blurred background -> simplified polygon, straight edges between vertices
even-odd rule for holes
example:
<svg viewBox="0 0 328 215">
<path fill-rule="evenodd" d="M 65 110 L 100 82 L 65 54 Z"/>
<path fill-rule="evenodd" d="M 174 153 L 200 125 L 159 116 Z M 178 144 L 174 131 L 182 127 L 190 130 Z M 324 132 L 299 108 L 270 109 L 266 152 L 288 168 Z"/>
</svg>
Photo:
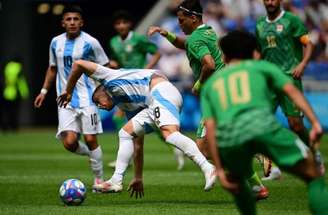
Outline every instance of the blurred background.
<svg viewBox="0 0 328 215">
<path fill-rule="evenodd" d="M 40 91 L 48 64 L 50 42 L 53 37 L 64 32 L 60 24 L 62 11 L 66 5 L 73 3 L 82 6 L 85 25 L 82 29 L 99 40 L 110 59 L 109 40 L 115 35 L 110 16 L 117 10 L 124 9 L 132 13 L 134 24 L 134 30 L 145 35 L 147 28 L 151 25 L 159 25 L 169 30 L 182 35 L 175 16 L 174 10 L 181 0 L 104 1 L 96 0 L 45 1 L 37 0 L 1 0 L 0 5 L 0 106 L 1 126 L 4 130 L 7 123 L 4 116 L 14 113 L 17 118 L 17 126 L 21 128 L 57 127 L 57 108 L 55 100 L 55 86 L 50 90 L 43 108 L 37 110 L 33 108 L 33 101 Z M 306 69 L 304 76 L 304 84 L 305 94 L 314 108 L 326 130 L 328 129 L 328 0 L 287 0 L 283 3 L 285 9 L 299 15 L 310 31 L 311 38 L 315 45 L 315 50 L 310 63 Z M 183 92 L 184 104 L 181 116 L 182 120 L 182 129 L 187 130 L 193 130 L 197 127 L 200 117 L 200 110 L 198 100 L 189 93 L 192 82 L 190 69 L 184 52 L 176 49 L 164 39 L 155 36 L 150 39 L 157 44 L 162 55 L 157 67 Z M 257 16 L 266 15 L 262 0 L 201 0 L 204 11 L 204 21 L 215 29 L 219 36 L 230 30 L 245 29 L 254 33 Z M 4 69 L 8 61 L 14 57 L 20 60 L 24 76 L 20 84 L 21 94 L 17 96 L 17 101 L 12 108 L 4 107 Z M 114 129 L 111 119 L 112 113 L 101 112 L 106 130 Z M 278 113 L 279 118 L 283 119 L 282 114 Z"/>
</svg>

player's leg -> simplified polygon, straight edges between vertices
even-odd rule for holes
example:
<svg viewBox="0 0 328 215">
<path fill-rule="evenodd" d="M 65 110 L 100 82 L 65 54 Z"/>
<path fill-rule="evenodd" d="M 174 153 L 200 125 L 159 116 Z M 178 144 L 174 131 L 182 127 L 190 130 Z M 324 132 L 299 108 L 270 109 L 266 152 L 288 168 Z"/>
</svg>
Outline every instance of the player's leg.
<svg viewBox="0 0 328 215">
<path fill-rule="evenodd" d="M 90 152 L 89 155 L 90 166 L 92 171 L 94 175 L 94 184 L 98 184 L 103 182 L 103 171 L 102 150 L 100 145 L 98 145 L 97 139 L 96 135 L 101 133 L 103 132 L 99 114 L 97 108 L 94 106 L 88 106 L 90 107 L 85 107 L 81 109 L 80 122 L 81 132 L 83 133 L 85 142 Z"/>
<path fill-rule="evenodd" d="M 214 184 L 215 180 L 214 170 L 214 166 L 208 162 L 204 156 L 199 150 L 196 144 L 193 140 L 179 132 L 179 128 L 180 124 L 179 118 L 179 114 L 182 103 L 182 98 L 178 90 L 169 82 L 161 82 L 154 87 L 151 91 L 151 93 L 153 100 L 149 107 L 150 112 L 149 115 L 152 120 L 157 127 L 160 128 L 161 133 L 166 142 L 181 150 L 184 154 L 192 160 L 200 167 L 203 172 L 205 176 L 206 182 L 205 189 L 206 191 L 212 188 Z"/>
<path fill-rule="evenodd" d="M 318 163 L 315 161 L 313 153 L 294 133 L 284 128 L 279 128 L 269 134 L 257 137 L 257 143 L 256 148 L 261 152 L 272 158 L 275 163 L 280 167 L 298 176 L 308 184 L 309 200 L 311 210 L 316 214 L 328 214 L 328 205 L 324 202 L 328 202 L 328 191 L 323 178 L 320 173 Z"/>
<path fill-rule="evenodd" d="M 112 120 L 115 126 L 115 128 L 117 132 L 123 127 L 126 122 L 125 114 L 121 109 L 117 108 L 115 108 L 115 112 L 112 118 Z M 115 160 L 108 162 L 108 166 L 112 168 L 115 168 L 116 164 L 116 160 Z"/>
<path fill-rule="evenodd" d="M 256 214 L 256 196 L 247 180 L 248 180 L 249 176 L 253 174 L 252 163 L 252 158 L 254 153 L 250 143 L 245 143 L 240 145 L 229 147 L 221 147 L 219 151 L 222 164 L 227 171 L 230 179 L 239 183 L 240 189 L 238 193 L 233 194 L 236 204 L 242 215 L 243 214 Z M 236 157 L 239 159 L 231 159 Z"/>
</svg>

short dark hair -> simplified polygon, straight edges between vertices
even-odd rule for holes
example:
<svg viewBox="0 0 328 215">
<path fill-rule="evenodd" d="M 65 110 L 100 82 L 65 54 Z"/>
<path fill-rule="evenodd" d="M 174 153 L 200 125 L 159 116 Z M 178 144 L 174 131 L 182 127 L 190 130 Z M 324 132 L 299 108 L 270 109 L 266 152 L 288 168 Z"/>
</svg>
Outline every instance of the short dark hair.
<svg viewBox="0 0 328 215">
<path fill-rule="evenodd" d="M 221 38 L 219 44 L 221 49 L 226 57 L 230 59 L 249 59 L 253 58 L 253 52 L 258 49 L 257 48 L 257 44 L 255 36 L 247 31 L 236 30 L 230 32 Z"/>
<path fill-rule="evenodd" d="M 106 89 L 104 85 L 99 85 L 94 91 L 92 95 L 92 100 L 95 104 L 97 102 L 97 98 L 99 95 L 99 94 L 107 92 L 106 91 Z"/>
<path fill-rule="evenodd" d="M 116 21 L 121 19 L 126 20 L 132 22 L 132 17 L 130 13 L 128 11 L 124 10 L 120 10 L 116 11 L 113 15 L 112 22 L 115 23 Z"/>
<path fill-rule="evenodd" d="M 177 11 L 183 11 L 184 14 L 189 15 L 194 15 L 200 17 L 202 17 L 203 10 L 199 0 L 184 0 L 178 7 Z"/>
<path fill-rule="evenodd" d="M 80 6 L 76 5 L 69 5 L 65 6 L 65 7 L 62 14 L 63 16 L 67 13 L 79 13 L 81 16 L 82 17 L 83 12 Z"/>
</svg>

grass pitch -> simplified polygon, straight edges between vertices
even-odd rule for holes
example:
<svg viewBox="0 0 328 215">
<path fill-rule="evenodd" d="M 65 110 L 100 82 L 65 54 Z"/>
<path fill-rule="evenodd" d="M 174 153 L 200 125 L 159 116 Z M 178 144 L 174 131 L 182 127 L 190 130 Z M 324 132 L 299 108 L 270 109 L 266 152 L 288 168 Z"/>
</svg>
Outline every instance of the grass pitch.
<svg viewBox="0 0 328 215">
<path fill-rule="evenodd" d="M 149 215 L 170 214 L 188 215 L 195 214 L 239 214 L 230 195 L 218 186 L 210 192 L 203 192 L 204 179 L 202 174 L 191 161 L 187 160 L 185 168 L 181 171 L 176 171 L 176 165 L 171 148 L 164 143 L 155 135 L 147 136 L 145 141 L 144 176 L 145 198 L 137 200 L 129 197 L 129 193 L 125 191 L 119 194 L 95 194 L 90 192 L 93 181 L 87 158 L 70 153 L 64 150 L 63 146 L 54 138 L 55 130 L 47 131 L 25 131 L 14 134 L 0 134 L 0 214 L 111 214 L 128 215 L 145 214 Z M 270 197 L 266 200 L 257 203 L 258 214 L 309 214 L 308 208 L 306 187 L 302 182 L 294 177 L 284 173 L 281 181 L 265 182 L 270 190 Z M 86 184 L 88 190 L 86 200 L 80 207 L 65 207 L 59 198 L 58 190 L 62 182 L 69 178 L 78 178 Z M 112 133 L 107 133 L 99 137 L 99 142 L 102 146 L 104 154 L 105 178 L 109 178 L 114 170 L 105 165 L 115 158 L 118 144 L 116 134 Z M 326 134 L 321 149 L 324 157 L 328 159 L 328 137 Z M 124 188 L 126 188 L 133 175 L 133 168 L 130 168 L 125 178 Z"/>
</svg>

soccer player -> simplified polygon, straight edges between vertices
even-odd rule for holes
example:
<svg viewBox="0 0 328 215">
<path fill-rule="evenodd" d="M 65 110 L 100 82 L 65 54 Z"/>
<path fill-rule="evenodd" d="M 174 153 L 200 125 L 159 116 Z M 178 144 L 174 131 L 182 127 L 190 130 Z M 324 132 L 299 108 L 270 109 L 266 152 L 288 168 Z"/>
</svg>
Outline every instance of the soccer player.
<svg viewBox="0 0 328 215">
<path fill-rule="evenodd" d="M 162 28 L 155 26 L 149 28 L 148 34 L 151 35 L 157 32 L 168 40 L 176 47 L 181 49 L 185 49 L 193 74 L 195 82 L 192 91 L 195 95 L 199 95 L 203 83 L 216 71 L 218 71 L 224 67 L 221 57 L 221 52 L 218 46 L 218 38 L 214 30 L 209 26 L 203 23 L 202 16 L 202 9 L 199 0 L 184 0 L 178 8 L 177 15 L 179 24 L 182 30 L 187 35 L 187 38 L 179 37 L 172 33 Z M 253 184 L 254 189 L 258 194 L 258 199 L 263 199 L 268 197 L 268 190 L 263 185 L 255 171 L 250 177 L 250 183 Z M 206 131 L 205 131 L 203 122 L 201 121 L 200 125 L 197 131 L 197 138 L 196 143 L 203 154 L 207 155 L 207 145 L 204 138 Z"/>
<path fill-rule="evenodd" d="M 126 10 L 120 10 L 115 12 L 113 16 L 113 24 L 114 28 L 118 34 L 112 38 L 109 43 L 109 47 L 112 58 L 110 62 L 113 68 L 140 68 L 150 69 L 154 67 L 160 58 L 160 53 L 156 45 L 148 40 L 148 38 L 133 31 L 132 30 L 132 17 Z M 113 117 L 113 121 L 115 126 L 118 130 L 125 124 L 125 115 L 123 111 L 117 108 Z M 114 168 L 117 161 L 113 161 L 108 163 L 109 166 Z M 148 54 L 152 55 L 150 60 L 147 63 L 147 56 Z M 138 141 L 143 141 L 142 139 Z"/>
<path fill-rule="evenodd" d="M 303 179 L 308 186 L 310 209 L 315 214 L 328 214 L 328 191 L 323 178 L 320 174 L 312 152 L 311 148 L 317 148 L 323 131 L 314 113 L 302 94 L 293 84 L 291 80 L 281 72 L 279 68 L 270 62 L 250 60 L 256 55 L 256 38 L 247 32 L 234 31 L 229 33 L 220 40 L 220 47 L 223 52 L 225 61 L 228 65 L 225 69 L 211 76 L 203 87 L 201 95 L 201 103 L 207 131 L 207 139 L 213 160 L 222 186 L 234 195 L 237 206 L 242 214 L 256 214 L 255 199 L 246 181 L 247 176 L 252 169 L 252 159 L 257 152 L 269 157 L 279 166 Z M 302 140 L 290 130 L 284 128 L 277 122 L 272 109 L 272 91 L 278 91 L 287 95 L 305 114 L 311 123 L 310 140 L 311 144 L 310 148 L 304 144 Z M 228 171 L 227 176 L 224 169 Z"/>
<path fill-rule="evenodd" d="M 139 189 L 142 185 L 142 168 L 143 160 L 142 147 L 143 142 L 133 140 L 138 137 L 142 137 L 145 133 L 149 132 L 151 128 L 158 128 L 166 142 L 178 148 L 182 151 L 201 168 L 204 174 L 206 182 L 204 189 L 206 191 L 212 188 L 215 181 L 214 166 L 208 162 L 195 143 L 191 139 L 180 133 L 179 128 L 179 114 L 182 103 L 182 98 L 179 92 L 164 76 L 159 74 L 154 70 L 141 69 L 117 70 L 110 69 L 89 61 L 78 60 L 74 62 L 69 80 L 65 92 L 57 99 L 59 106 L 66 106 L 72 98 L 72 93 L 78 79 L 83 73 L 103 84 L 94 93 L 93 98 L 100 108 L 111 109 L 116 105 L 133 116 L 123 127 L 119 132 L 119 147 L 116 166 L 113 176 L 102 184 L 95 185 L 94 188 L 102 192 L 120 192 L 123 188 L 123 177 L 134 151 L 134 144 L 136 144 L 136 155 L 135 166 L 136 174 L 132 186 L 137 193 L 144 191 Z"/>
<path fill-rule="evenodd" d="M 102 127 L 97 107 L 92 100 L 92 93 L 95 88 L 95 82 L 84 75 L 78 81 L 77 86 L 72 95 L 72 99 L 67 108 L 58 108 L 58 131 L 56 136 L 61 140 L 65 149 L 76 154 L 89 156 L 91 168 L 95 176 L 94 180 L 94 184 L 102 183 L 103 172 L 102 153 L 101 147 L 98 145 L 96 135 L 102 132 Z M 50 57 L 49 64 L 43 85 L 40 94 L 35 98 L 34 105 L 37 109 L 41 107 L 52 84 L 56 79 L 56 89 L 57 95 L 61 95 L 66 87 L 68 77 L 70 73 L 73 62 L 79 59 L 87 59 L 98 63 L 102 65 L 107 65 L 109 61 L 104 51 L 98 41 L 94 38 L 80 29 L 83 25 L 82 12 L 81 8 L 77 6 L 69 6 L 64 9 L 62 20 L 62 25 L 66 32 L 55 37 L 51 41 L 49 53 Z M 80 134 L 83 134 L 85 143 L 79 141 Z"/>
<path fill-rule="evenodd" d="M 302 84 L 301 79 L 305 68 L 310 59 L 313 49 L 313 45 L 309 38 L 308 31 L 299 17 L 281 9 L 281 0 L 263 0 L 267 15 L 259 18 L 256 25 L 256 31 L 257 41 L 259 45 L 262 58 L 277 65 L 281 69 L 283 73 L 287 75 L 291 81 L 298 89 L 302 91 Z M 289 127 L 308 145 L 308 130 L 304 127 L 301 110 L 286 96 L 277 94 L 275 99 L 278 106 L 279 104 L 288 120 Z M 280 177 L 281 173 L 278 168 L 272 168 L 270 176 L 265 179 L 276 179 Z"/>
</svg>

